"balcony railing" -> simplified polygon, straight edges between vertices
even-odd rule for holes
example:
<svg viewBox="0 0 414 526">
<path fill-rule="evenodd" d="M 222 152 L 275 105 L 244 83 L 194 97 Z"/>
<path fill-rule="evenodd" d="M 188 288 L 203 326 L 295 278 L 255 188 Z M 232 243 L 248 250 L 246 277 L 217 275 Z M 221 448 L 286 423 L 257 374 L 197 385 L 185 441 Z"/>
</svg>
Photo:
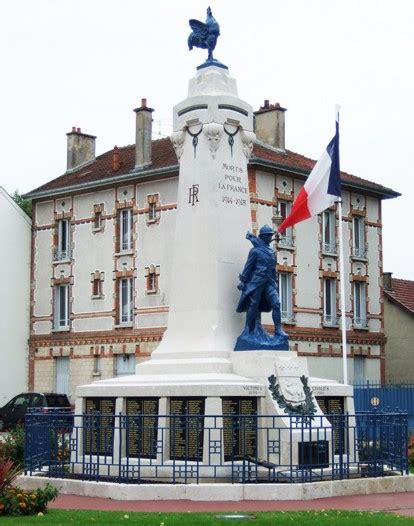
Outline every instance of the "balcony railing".
<svg viewBox="0 0 414 526">
<path fill-rule="evenodd" d="M 56 248 L 54 248 L 53 253 L 53 261 L 57 261 L 70 260 L 72 257 L 72 251 L 71 249 L 63 250 Z"/>
<path fill-rule="evenodd" d="M 294 246 L 294 240 L 292 236 L 290 235 L 282 235 L 279 237 L 278 244 L 278 245 L 282 247 L 293 248 Z"/>
<path fill-rule="evenodd" d="M 338 251 L 338 245 L 335 243 L 331 243 L 323 242 L 322 245 L 322 252 L 326 254 L 328 254 L 337 255 Z"/>
<path fill-rule="evenodd" d="M 353 258 L 366 259 L 367 257 L 367 246 L 362 247 L 358 247 L 354 246 L 352 249 L 352 256 Z"/>
<path fill-rule="evenodd" d="M 368 328 L 368 321 L 366 318 L 356 317 L 353 320 L 353 326 L 357 328 L 361 328 L 365 329 Z"/>
<path fill-rule="evenodd" d="M 332 327 L 336 327 L 339 326 L 339 319 L 337 316 L 333 315 L 324 315 L 323 318 L 323 325 Z"/>
</svg>

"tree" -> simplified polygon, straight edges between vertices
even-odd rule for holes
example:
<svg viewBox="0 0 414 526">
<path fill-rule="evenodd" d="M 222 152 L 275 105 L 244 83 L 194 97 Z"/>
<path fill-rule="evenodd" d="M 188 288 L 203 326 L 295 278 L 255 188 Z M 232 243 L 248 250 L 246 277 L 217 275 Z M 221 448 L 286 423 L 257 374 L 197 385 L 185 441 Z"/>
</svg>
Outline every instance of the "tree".
<svg viewBox="0 0 414 526">
<path fill-rule="evenodd" d="M 18 190 L 15 190 L 12 196 L 13 200 L 17 203 L 24 212 L 31 217 L 32 217 L 32 202 L 30 199 L 26 199 L 22 197 Z"/>
</svg>

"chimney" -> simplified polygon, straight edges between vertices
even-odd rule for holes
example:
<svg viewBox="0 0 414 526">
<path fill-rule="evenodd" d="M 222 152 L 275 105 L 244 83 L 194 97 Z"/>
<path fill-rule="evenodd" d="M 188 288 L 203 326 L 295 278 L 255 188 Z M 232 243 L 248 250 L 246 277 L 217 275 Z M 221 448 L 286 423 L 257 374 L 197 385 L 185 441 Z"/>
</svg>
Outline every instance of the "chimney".
<svg viewBox="0 0 414 526">
<path fill-rule="evenodd" d="M 117 171 L 120 169 L 121 165 L 120 155 L 118 147 L 115 145 L 113 150 L 112 157 L 112 171 Z"/>
<path fill-rule="evenodd" d="M 255 118 L 255 133 L 258 140 L 280 149 L 285 150 L 285 116 L 286 108 L 281 107 L 279 103 L 271 104 L 270 105 L 269 100 L 265 100 L 263 105 L 258 111 L 254 112 Z"/>
<path fill-rule="evenodd" d="M 81 132 L 81 128 L 72 127 L 72 131 L 66 134 L 67 136 L 67 171 L 73 170 L 85 164 L 95 160 L 95 145 L 96 137 L 91 135 L 85 134 Z"/>
<path fill-rule="evenodd" d="M 135 159 L 135 167 L 140 168 L 150 164 L 152 160 L 152 115 L 153 109 L 147 107 L 147 101 L 144 97 L 141 101 L 141 107 L 134 109 L 136 116 L 136 136 Z"/>
<path fill-rule="evenodd" d="M 382 282 L 384 290 L 392 290 L 392 272 L 383 272 Z"/>
</svg>

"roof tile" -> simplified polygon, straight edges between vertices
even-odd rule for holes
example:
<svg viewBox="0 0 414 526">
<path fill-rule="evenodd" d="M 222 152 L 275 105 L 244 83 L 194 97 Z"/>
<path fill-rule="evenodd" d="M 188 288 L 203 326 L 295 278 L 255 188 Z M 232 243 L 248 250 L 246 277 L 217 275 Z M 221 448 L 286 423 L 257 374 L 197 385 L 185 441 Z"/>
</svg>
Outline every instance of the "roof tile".
<svg viewBox="0 0 414 526">
<path fill-rule="evenodd" d="M 392 278 L 391 281 L 392 290 L 383 289 L 386 295 L 400 304 L 412 313 L 414 314 L 414 281 L 406 280 L 402 279 Z"/>
<path fill-rule="evenodd" d="M 135 168 L 135 145 L 130 145 L 118 148 L 121 165 L 119 169 L 114 171 L 112 165 L 113 149 L 97 157 L 95 161 L 88 164 L 75 171 L 67 172 L 30 192 L 28 196 L 36 197 L 36 193 L 51 192 L 84 183 L 103 182 L 114 177 L 129 174 Z M 273 162 L 291 169 L 300 169 L 306 173 L 311 171 L 316 162 L 313 160 L 288 150 L 284 151 L 278 151 L 262 143 L 255 143 L 253 154 L 249 164 L 253 165 L 261 160 Z M 154 170 L 177 165 L 178 161 L 173 147 L 169 138 L 163 138 L 152 142 L 152 163 L 148 168 Z M 395 197 L 401 195 L 390 189 L 347 173 L 341 172 L 342 181 L 360 185 L 364 188 L 382 193 L 389 197 Z"/>
</svg>

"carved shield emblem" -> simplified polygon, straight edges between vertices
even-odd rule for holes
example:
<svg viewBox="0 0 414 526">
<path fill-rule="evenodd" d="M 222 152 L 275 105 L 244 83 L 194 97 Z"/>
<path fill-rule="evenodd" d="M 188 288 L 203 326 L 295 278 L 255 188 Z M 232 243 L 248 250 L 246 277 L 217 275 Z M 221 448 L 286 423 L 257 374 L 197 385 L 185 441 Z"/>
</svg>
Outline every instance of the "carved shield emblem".
<svg viewBox="0 0 414 526">
<path fill-rule="evenodd" d="M 279 377 L 278 381 L 280 388 L 281 393 L 287 402 L 290 402 L 291 404 L 298 405 L 304 403 L 306 399 L 306 395 L 304 391 L 302 381 L 301 383 L 300 377 L 288 377 Z"/>
</svg>

